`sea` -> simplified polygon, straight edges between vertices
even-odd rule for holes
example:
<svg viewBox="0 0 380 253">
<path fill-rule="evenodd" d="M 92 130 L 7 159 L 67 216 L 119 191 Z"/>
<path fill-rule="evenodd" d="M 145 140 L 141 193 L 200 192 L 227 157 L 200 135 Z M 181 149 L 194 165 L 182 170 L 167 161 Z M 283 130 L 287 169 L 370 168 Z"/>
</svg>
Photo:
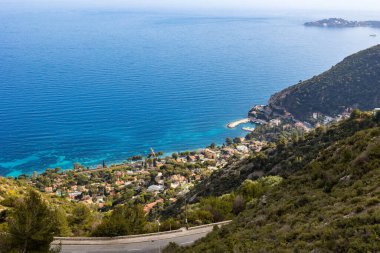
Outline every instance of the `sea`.
<svg viewBox="0 0 380 253">
<path fill-rule="evenodd" d="M 346 56 L 379 43 L 380 36 L 371 38 L 370 34 L 380 34 L 380 30 L 368 28 L 336 29 L 304 27 L 302 23 L 326 17 L 322 15 L 309 16 L 283 13 L 270 15 L 259 14 L 244 15 L 150 12 L 95 8 L 91 9 L 44 9 L 40 11 L 23 10 L 18 11 L 0 10 L 0 176 L 14 176 L 42 172 L 47 168 L 70 169 L 77 162 L 89 167 L 95 167 L 104 161 L 108 165 L 125 161 L 132 155 L 146 155 L 153 149 L 167 154 L 206 147 L 212 143 L 222 144 L 226 137 L 243 136 L 247 133 L 240 128 L 229 129 L 225 126 L 230 122 L 246 117 L 251 107 L 257 104 L 266 104 L 271 94 L 327 70 Z"/>
</svg>

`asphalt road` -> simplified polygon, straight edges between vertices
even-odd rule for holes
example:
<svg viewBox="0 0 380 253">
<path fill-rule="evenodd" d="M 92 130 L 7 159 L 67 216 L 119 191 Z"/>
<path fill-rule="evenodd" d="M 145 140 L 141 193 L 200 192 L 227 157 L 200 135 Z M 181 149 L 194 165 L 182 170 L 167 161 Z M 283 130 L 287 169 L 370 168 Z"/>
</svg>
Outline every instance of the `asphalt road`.
<svg viewBox="0 0 380 253">
<path fill-rule="evenodd" d="M 74 240 L 66 239 L 61 241 L 62 245 L 61 253 L 65 253 L 117 253 L 123 252 L 146 253 L 158 253 L 163 251 L 161 250 L 171 242 L 174 242 L 182 246 L 190 245 L 198 239 L 203 237 L 213 229 L 212 225 L 205 227 L 189 230 L 183 229 L 182 231 L 168 234 L 163 234 L 144 236 L 132 238 L 118 238 L 107 240 Z M 59 243 L 58 239 L 54 243 L 55 244 Z"/>
</svg>

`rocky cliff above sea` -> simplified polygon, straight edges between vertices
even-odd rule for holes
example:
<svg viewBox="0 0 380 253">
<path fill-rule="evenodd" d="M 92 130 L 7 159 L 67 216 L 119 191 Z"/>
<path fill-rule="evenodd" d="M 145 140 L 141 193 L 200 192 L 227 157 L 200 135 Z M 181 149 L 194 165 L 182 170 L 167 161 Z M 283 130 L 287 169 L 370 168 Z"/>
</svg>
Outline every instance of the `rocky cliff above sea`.
<svg viewBox="0 0 380 253">
<path fill-rule="evenodd" d="M 279 92 L 272 95 L 267 106 L 253 108 L 249 113 L 249 116 L 264 119 L 273 115 L 278 116 L 278 115 L 303 121 L 311 122 L 322 115 L 332 117 L 348 112 L 353 109 L 370 110 L 380 106 L 380 45 L 378 45 L 359 52 L 348 57 L 327 71 L 310 79 L 289 87 Z"/>
</svg>

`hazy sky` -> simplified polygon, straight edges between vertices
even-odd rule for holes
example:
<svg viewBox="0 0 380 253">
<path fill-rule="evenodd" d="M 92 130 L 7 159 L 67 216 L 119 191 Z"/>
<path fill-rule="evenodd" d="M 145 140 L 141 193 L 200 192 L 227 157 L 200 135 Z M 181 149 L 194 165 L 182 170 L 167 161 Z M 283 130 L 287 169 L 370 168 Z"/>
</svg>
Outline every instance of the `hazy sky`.
<svg viewBox="0 0 380 253">
<path fill-rule="evenodd" d="M 79 6 L 86 7 L 97 7 L 101 6 L 108 7 L 113 7 L 143 9 L 151 8 L 160 9 L 170 9 L 185 10 L 189 9 L 208 10 L 236 10 L 251 11 L 265 9 L 279 9 L 334 10 L 380 11 L 380 0 L 0 0 L 0 6 L 5 5 L 13 7 L 44 6 L 44 7 L 65 5 L 75 7 Z"/>
</svg>

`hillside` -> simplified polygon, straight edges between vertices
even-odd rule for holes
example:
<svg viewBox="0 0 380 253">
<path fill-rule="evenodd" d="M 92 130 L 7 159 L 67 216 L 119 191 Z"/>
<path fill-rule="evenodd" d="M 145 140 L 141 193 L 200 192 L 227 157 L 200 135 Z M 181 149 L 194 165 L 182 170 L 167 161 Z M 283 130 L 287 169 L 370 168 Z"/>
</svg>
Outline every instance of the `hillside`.
<svg viewBox="0 0 380 253">
<path fill-rule="evenodd" d="M 263 196 L 248 203 L 245 210 L 231 224 L 213 232 L 193 246 L 186 248 L 182 248 L 183 252 L 378 252 L 380 248 L 380 179 L 380 126 L 375 124 L 370 114 L 363 113 L 329 129 L 321 129 L 316 131 L 299 144 L 287 144 L 294 147 L 281 148 L 286 152 L 277 151 L 277 166 L 272 167 L 279 173 L 286 175 L 284 180 L 278 185 L 270 190 Z M 269 168 L 269 160 L 257 167 Z M 293 159 L 287 157 L 298 157 L 299 163 L 289 163 Z M 309 151 L 298 153 L 306 147 L 306 143 L 310 144 Z M 321 146 L 314 149 L 312 145 L 322 141 Z M 234 177 L 229 177 L 231 182 L 239 183 Z M 230 180 L 224 179 L 222 184 L 227 184 Z M 165 252 L 175 252 L 168 248 Z"/>
<path fill-rule="evenodd" d="M 327 71 L 306 81 L 300 83 L 285 89 L 273 95 L 269 101 L 269 106 L 273 109 L 284 112 L 284 110 L 290 113 L 296 118 L 300 120 L 307 120 L 311 118 L 313 113 L 320 113 L 324 115 L 334 116 L 341 113 L 347 108 L 357 108 L 363 110 L 372 110 L 373 108 L 380 107 L 380 44 L 348 57 Z"/>
<path fill-rule="evenodd" d="M 294 172 L 302 168 L 315 159 L 321 150 L 325 150 L 335 142 L 351 136 L 358 131 L 375 127 L 377 124 L 371 119 L 349 119 L 337 124 L 333 125 L 328 128 L 322 127 L 314 130 L 304 137 L 296 141 L 279 142 L 276 146 L 269 146 L 260 152 L 252 154 L 249 158 L 240 160 L 241 161 L 229 164 L 222 169 L 215 172 L 208 178 L 199 184 L 183 198 L 178 200 L 175 204 L 165 210 L 165 215 L 169 216 L 182 212 L 185 197 L 190 202 L 197 202 L 201 197 L 218 196 L 228 193 L 237 189 L 245 179 L 256 179 L 263 176 L 270 175 L 279 175 L 286 178 Z"/>
</svg>

